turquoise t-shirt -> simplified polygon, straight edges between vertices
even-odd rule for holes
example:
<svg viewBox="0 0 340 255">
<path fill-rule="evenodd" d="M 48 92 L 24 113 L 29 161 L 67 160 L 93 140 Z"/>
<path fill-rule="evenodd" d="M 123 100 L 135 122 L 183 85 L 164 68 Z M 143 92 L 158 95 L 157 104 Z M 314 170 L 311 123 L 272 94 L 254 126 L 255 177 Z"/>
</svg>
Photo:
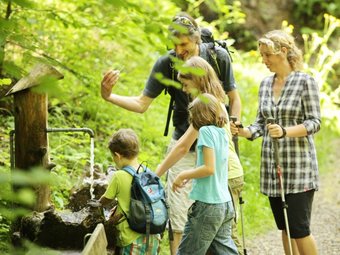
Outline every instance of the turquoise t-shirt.
<svg viewBox="0 0 340 255">
<path fill-rule="evenodd" d="M 220 128 L 212 125 L 208 126 L 204 126 L 199 129 L 199 133 L 197 143 L 197 159 L 196 163 L 197 167 L 204 164 L 203 147 L 211 148 L 214 150 L 215 160 L 215 170 L 213 175 L 203 178 L 193 179 L 193 187 L 190 196 L 191 199 L 200 201 L 206 203 L 214 204 L 228 202 L 232 200 L 227 187 L 228 179 L 228 137 L 224 128 Z"/>
</svg>

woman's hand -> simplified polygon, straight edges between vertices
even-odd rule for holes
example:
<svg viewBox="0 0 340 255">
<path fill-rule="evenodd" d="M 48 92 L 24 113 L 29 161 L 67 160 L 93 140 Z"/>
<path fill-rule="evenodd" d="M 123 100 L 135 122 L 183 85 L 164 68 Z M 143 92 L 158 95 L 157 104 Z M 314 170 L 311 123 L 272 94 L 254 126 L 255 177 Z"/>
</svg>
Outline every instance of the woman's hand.
<svg viewBox="0 0 340 255">
<path fill-rule="evenodd" d="M 113 86 L 115 85 L 119 78 L 120 71 L 118 70 L 109 70 L 104 76 L 101 82 L 101 95 L 103 99 L 107 100 L 110 96 L 111 95 Z"/>
<path fill-rule="evenodd" d="M 282 138 L 284 136 L 284 132 L 282 127 L 280 125 L 276 124 L 267 124 L 267 126 L 266 126 L 268 130 L 269 134 L 272 138 Z"/>
</svg>

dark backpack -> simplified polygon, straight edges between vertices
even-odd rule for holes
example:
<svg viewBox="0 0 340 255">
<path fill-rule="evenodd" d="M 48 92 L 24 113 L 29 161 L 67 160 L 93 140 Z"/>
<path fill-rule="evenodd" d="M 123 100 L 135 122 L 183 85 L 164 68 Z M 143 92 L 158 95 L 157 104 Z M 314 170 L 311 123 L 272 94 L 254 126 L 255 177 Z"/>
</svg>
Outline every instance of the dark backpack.
<svg viewBox="0 0 340 255">
<path fill-rule="evenodd" d="M 129 209 L 129 215 L 127 215 L 123 212 L 131 229 L 139 233 L 146 234 L 147 238 L 147 247 L 150 234 L 158 234 L 163 233 L 169 220 L 168 211 L 168 207 L 165 198 L 165 194 L 163 186 L 159 177 L 147 167 L 140 165 L 136 171 L 130 166 L 123 167 L 122 169 L 132 175 L 133 177 L 131 185 L 131 199 Z M 139 172 L 140 168 L 144 169 L 144 171 Z"/>
<path fill-rule="evenodd" d="M 226 41 L 224 40 L 215 40 L 211 31 L 207 28 L 201 28 L 201 39 L 203 43 L 207 43 L 210 44 L 211 47 L 209 48 L 215 50 L 215 46 L 217 45 L 223 48 L 227 51 L 229 56 L 232 62 L 232 59 L 231 52 L 229 49 Z M 210 54 L 215 54 L 214 61 L 216 65 L 218 65 L 216 59 L 216 51 L 212 52 L 210 50 Z M 220 75 L 220 71 L 217 72 L 218 75 Z M 219 70 L 219 66 L 217 69 Z M 215 71 L 217 71 L 216 69 L 215 69 L 214 67 Z"/>
<path fill-rule="evenodd" d="M 209 55 L 209 59 L 210 57 L 212 61 L 210 62 L 218 77 L 222 76 L 221 75 L 221 71 L 217 60 L 217 56 L 215 46 L 219 46 L 225 49 L 229 55 L 231 62 L 232 60 L 231 52 L 228 48 L 227 43 L 225 40 L 215 40 L 211 31 L 207 28 L 201 28 L 201 39 L 203 43 L 209 44 L 209 50 L 208 48 Z M 169 105 L 168 110 L 168 112 L 166 124 L 164 132 L 164 136 L 168 136 L 169 126 L 170 122 L 173 109 L 174 109 L 174 105 L 175 99 L 174 97 L 175 93 L 169 93 L 171 96 Z M 170 64 L 171 72 L 171 79 L 174 80 L 175 78 L 175 71 L 173 63 Z M 172 89 L 176 89 L 171 87 L 167 87 L 164 92 L 167 93 Z M 175 54 L 171 52 L 171 55 L 175 56 Z"/>
</svg>

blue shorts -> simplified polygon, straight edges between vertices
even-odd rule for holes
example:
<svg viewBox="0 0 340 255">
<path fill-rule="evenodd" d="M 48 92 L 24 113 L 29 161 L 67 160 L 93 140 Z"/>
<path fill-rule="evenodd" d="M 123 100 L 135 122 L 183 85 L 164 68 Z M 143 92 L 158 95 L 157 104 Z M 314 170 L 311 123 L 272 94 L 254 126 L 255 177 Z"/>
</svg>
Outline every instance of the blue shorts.
<svg viewBox="0 0 340 255">
<path fill-rule="evenodd" d="M 286 204 L 288 205 L 287 212 L 288 221 L 290 233 L 291 238 L 302 238 L 310 235 L 310 221 L 311 217 L 312 205 L 315 190 L 308 190 L 310 191 L 293 194 L 289 194 L 285 195 Z M 278 229 L 282 230 L 286 229 L 281 197 L 269 197 L 269 200 L 276 224 Z"/>
<path fill-rule="evenodd" d="M 215 255 L 229 254 L 230 255 L 237 255 L 238 253 L 237 249 L 231 237 L 231 228 L 233 219 L 235 214 L 231 200 L 230 202 L 215 204 L 209 204 L 198 201 L 195 201 L 193 205 L 189 208 L 188 215 L 188 221 L 186 222 L 183 236 L 176 255 L 205 255 L 208 250 Z"/>
</svg>

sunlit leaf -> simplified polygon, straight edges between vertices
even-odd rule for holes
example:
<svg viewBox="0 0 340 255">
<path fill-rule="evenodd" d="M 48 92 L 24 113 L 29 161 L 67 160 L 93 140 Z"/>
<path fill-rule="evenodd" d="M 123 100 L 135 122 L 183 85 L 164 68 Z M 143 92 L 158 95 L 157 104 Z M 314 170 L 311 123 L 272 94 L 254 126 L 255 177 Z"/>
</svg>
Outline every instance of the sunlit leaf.
<svg viewBox="0 0 340 255">
<path fill-rule="evenodd" d="M 32 189 L 24 188 L 22 189 L 18 189 L 20 190 L 16 192 L 16 202 L 17 202 L 23 205 L 32 205 L 34 204 L 36 200 L 36 196 L 33 190 Z"/>
<path fill-rule="evenodd" d="M 13 81 L 9 78 L 2 78 L 4 79 L 0 79 L 0 86 L 5 85 L 10 85 L 12 82 Z"/>
<path fill-rule="evenodd" d="M 12 180 L 13 184 L 22 185 L 29 185 L 46 184 L 55 182 L 55 179 L 51 178 L 51 175 L 50 175 L 48 170 L 38 167 L 39 168 L 35 168 L 30 171 L 14 170 L 11 175 Z"/>
<path fill-rule="evenodd" d="M 155 73 L 154 75 L 156 79 L 162 83 L 163 84 L 167 86 L 172 86 L 176 88 L 181 89 L 182 85 L 179 83 L 171 79 L 167 78 L 166 78 L 161 74 L 163 73 Z"/>
<path fill-rule="evenodd" d="M 34 92 L 39 93 L 45 93 L 49 95 L 50 96 L 54 96 L 62 98 L 66 95 L 65 94 L 62 90 L 59 85 L 60 81 L 54 77 L 52 76 L 44 76 L 43 78 L 39 80 L 39 85 L 32 88 L 30 89 Z"/>
<path fill-rule="evenodd" d="M 104 4 L 106 3 L 111 4 L 115 7 L 126 7 L 127 5 L 127 1 L 123 0 L 104 0 Z"/>
<path fill-rule="evenodd" d="M 206 72 L 204 69 L 197 67 L 191 67 L 183 65 L 178 67 L 178 71 L 179 71 L 184 74 L 192 74 L 196 76 L 203 76 L 207 73 Z"/>
<path fill-rule="evenodd" d="M 31 8 L 35 6 L 35 3 L 33 1 L 27 0 L 13 0 L 11 1 L 19 5 L 20 6 L 28 8 Z"/>
<path fill-rule="evenodd" d="M 20 216 L 23 216 L 28 214 L 26 213 L 30 212 L 28 210 L 23 208 L 17 207 L 8 208 L 0 207 L 0 214 L 2 215 L 6 218 L 10 220 L 13 220 Z"/>
</svg>

